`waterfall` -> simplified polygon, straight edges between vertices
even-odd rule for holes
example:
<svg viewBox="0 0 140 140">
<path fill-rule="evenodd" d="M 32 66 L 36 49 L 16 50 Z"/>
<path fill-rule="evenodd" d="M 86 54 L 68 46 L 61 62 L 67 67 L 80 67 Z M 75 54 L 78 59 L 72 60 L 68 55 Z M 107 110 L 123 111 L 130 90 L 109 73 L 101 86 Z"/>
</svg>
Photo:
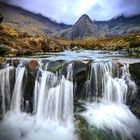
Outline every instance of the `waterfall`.
<svg viewBox="0 0 140 140">
<path fill-rule="evenodd" d="M 24 68 L 20 67 L 18 69 L 17 67 L 16 74 L 16 80 L 13 92 L 13 95 L 11 105 L 11 110 L 15 113 L 20 113 L 21 109 L 21 105 L 22 95 L 23 77 L 24 77 L 25 69 L 26 68 L 22 67 Z"/>
<path fill-rule="evenodd" d="M 37 74 L 35 79 L 34 94 L 33 106 L 34 106 L 33 114 L 32 115 L 25 112 L 21 109 L 23 102 L 24 98 L 23 94 L 24 80 L 24 76 L 26 68 L 24 66 L 20 65 L 17 67 L 14 88 L 11 103 L 11 110 L 4 116 L 4 120 L 0 124 L 0 136 L 2 140 L 21 140 L 19 139 L 29 140 L 33 139 L 37 140 L 41 139 L 42 140 L 50 139 L 48 140 L 55 140 L 59 139 L 64 140 L 77 140 L 75 133 L 74 121 L 73 106 L 73 65 L 71 62 L 67 67 L 66 71 L 67 73 L 66 77 L 57 73 L 53 73 L 48 71 L 45 71 L 40 68 Z"/>
<path fill-rule="evenodd" d="M 135 83 L 131 80 L 129 70 L 129 65 L 125 64 L 121 67 L 119 69 L 118 63 L 114 62 L 96 62 L 91 65 L 91 70 L 89 82 L 89 93 L 87 93 L 87 96 L 91 96 L 91 98 L 95 98 L 96 101 L 101 100 L 102 100 L 106 102 L 111 102 L 126 103 L 128 97 L 132 98 L 134 94 L 135 92 L 136 94 L 136 87 Z M 131 89 L 131 94 L 130 92 Z"/>
<path fill-rule="evenodd" d="M 80 120 L 80 116 L 85 119 L 87 123 L 84 127 L 84 135 L 88 131 L 94 135 L 95 135 L 95 130 L 103 136 L 102 140 L 110 139 L 109 137 L 103 138 L 107 135 L 108 136 L 112 135 L 111 140 L 136 140 L 139 138 L 140 122 L 132 112 L 130 111 L 129 106 L 135 95 L 137 88 L 134 81 L 132 81 L 128 64 L 120 64 L 116 61 L 96 61 L 84 64 L 76 61 L 69 61 L 64 63 L 64 61 L 58 62 L 58 70 L 53 70 L 57 68 L 54 68 L 51 73 L 52 66 L 56 66 L 54 61 L 53 64 L 47 60 L 39 60 L 38 64 L 41 66 L 34 69 L 33 64 L 30 64 L 31 70 L 29 66 L 29 60 L 23 60 L 25 61 L 20 61 L 17 67 L 7 65 L 6 67 L 0 70 L 0 103 L 3 117 L 0 123 L 0 140 L 50 140 L 55 140 L 59 139 L 64 140 L 80 140 L 81 129 L 83 122 L 79 125 Z M 79 98 L 76 96 L 80 90 L 73 89 L 79 87 L 82 86 L 83 92 L 82 90 L 83 97 Z M 28 105 L 31 111 L 26 111 L 26 101 L 30 103 Z M 14 73 L 14 80 L 11 80 L 11 73 Z M 81 112 L 77 112 L 78 108 L 82 108 Z M 30 81 L 33 87 L 28 91 L 30 87 Z M 91 69 L 87 71 L 86 65 Z M 79 99 L 83 101 L 78 104 Z M 82 68 L 78 67 L 83 64 Z M 77 62 L 77 67 L 74 66 Z M 77 76 L 83 76 L 84 78 L 79 77 Z M 77 78 L 79 81 L 75 82 Z M 74 70 L 78 68 L 78 71 Z M 85 79 L 80 82 L 81 79 Z M 85 136 L 87 140 L 89 139 Z"/>
<path fill-rule="evenodd" d="M 134 140 L 139 138 L 140 122 L 131 112 L 127 106 L 125 104 L 129 102 L 133 98 L 135 93 L 137 89 L 135 84 L 131 79 L 131 77 L 129 71 L 129 66 L 128 64 L 124 64 L 118 67 L 118 63 L 110 62 L 96 62 L 92 64 L 91 69 L 90 79 L 90 84 L 88 87 L 90 92 L 88 93 L 88 97 L 93 98 L 93 102 L 86 102 L 84 106 L 86 110 L 85 111 L 80 113 L 80 115 L 84 117 L 87 121 L 92 129 L 92 126 L 94 126 L 99 130 L 97 131 L 104 130 L 104 134 L 102 135 L 107 135 L 112 132 L 114 139 L 130 140 Z"/>
<path fill-rule="evenodd" d="M 59 121 L 61 120 L 65 121 L 73 117 L 73 83 L 70 81 L 68 80 L 72 80 L 72 64 L 69 64 L 67 70 L 67 77 L 66 79 L 63 75 L 61 79 L 56 75 L 50 72 L 46 71 L 42 71 L 42 75 L 41 79 L 39 83 L 36 80 L 34 95 L 35 95 L 34 99 L 35 103 L 35 109 L 37 114 L 36 115 L 38 120 L 45 119 L 51 119 Z M 41 86 L 38 86 L 39 85 Z"/>
</svg>

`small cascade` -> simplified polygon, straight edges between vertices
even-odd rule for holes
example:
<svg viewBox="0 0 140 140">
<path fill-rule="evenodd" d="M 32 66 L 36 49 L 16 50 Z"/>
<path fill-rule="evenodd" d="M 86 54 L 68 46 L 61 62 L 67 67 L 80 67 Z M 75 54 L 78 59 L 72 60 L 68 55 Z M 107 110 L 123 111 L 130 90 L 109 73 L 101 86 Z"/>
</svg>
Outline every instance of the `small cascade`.
<svg viewBox="0 0 140 140">
<path fill-rule="evenodd" d="M 11 104 L 11 111 L 13 111 L 15 113 L 20 113 L 21 109 L 21 105 L 22 95 L 23 77 L 24 77 L 25 69 L 26 68 L 22 67 L 24 68 L 20 67 L 16 69 L 16 79 L 14 88 L 13 93 Z"/>
<path fill-rule="evenodd" d="M 65 121 L 71 118 L 72 120 L 73 116 L 73 83 L 70 81 L 68 80 L 72 80 L 72 64 L 69 64 L 67 70 L 67 77 L 62 76 L 62 78 L 61 78 L 54 74 L 50 72 L 46 71 L 42 71 L 42 76 L 39 82 L 36 80 L 34 95 L 36 96 L 34 98 L 35 104 L 34 112 L 36 112 L 37 119 L 40 120 L 44 119 L 42 120 L 50 119 L 60 121 Z"/>
<path fill-rule="evenodd" d="M 10 70 L 13 70 L 13 67 L 6 66 L 5 68 L 0 70 L 0 91 L 1 101 L 2 113 L 5 114 L 10 105 L 11 96 L 10 87 Z"/>
<path fill-rule="evenodd" d="M 95 98 L 96 101 L 98 101 L 102 100 L 106 102 L 111 102 L 126 103 L 128 99 L 129 96 L 129 98 L 133 97 L 134 93 L 136 93 L 136 87 L 135 83 L 131 80 L 129 70 L 129 65 L 125 64 L 120 67 L 119 68 L 119 64 L 114 62 L 96 62 L 91 65 L 91 71 L 88 88 L 90 88 L 86 91 L 90 91 L 87 94 L 87 98 L 90 97 L 92 97 L 89 99 Z M 130 102 L 130 99 L 129 100 Z"/>
<path fill-rule="evenodd" d="M 139 138 L 140 122 L 131 112 L 127 106 L 125 104 L 130 102 L 133 98 L 137 90 L 135 83 L 131 80 L 131 77 L 129 71 L 129 65 L 125 64 L 120 64 L 113 62 L 96 62 L 92 64 L 91 69 L 90 80 L 90 85 L 88 86 L 89 90 L 88 89 L 89 92 L 87 98 L 92 102 L 87 102 L 84 106 L 86 110 L 87 111 L 85 111 L 79 114 L 82 116 L 86 119 L 89 124 L 91 131 L 93 130 L 93 126 L 96 127 L 97 131 L 101 131 L 100 132 L 102 136 L 100 136 L 105 138 L 106 134 L 109 139 L 109 132 L 112 137 L 111 139 L 120 140 L 134 140 Z"/>
</svg>

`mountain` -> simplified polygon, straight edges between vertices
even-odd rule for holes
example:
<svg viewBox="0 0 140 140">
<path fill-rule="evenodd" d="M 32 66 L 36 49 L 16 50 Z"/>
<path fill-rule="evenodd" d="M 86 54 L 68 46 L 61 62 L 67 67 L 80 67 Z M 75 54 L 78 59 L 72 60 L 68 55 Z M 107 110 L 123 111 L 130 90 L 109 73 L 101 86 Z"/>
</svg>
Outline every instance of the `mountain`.
<svg viewBox="0 0 140 140">
<path fill-rule="evenodd" d="M 95 23 L 98 27 L 99 28 L 103 31 L 105 32 L 105 36 L 110 36 L 123 35 L 127 35 L 129 33 L 139 33 L 140 31 L 140 15 L 136 15 L 132 17 L 126 17 L 122 16 L 112 19 L 108 21 L 95 22 Z"/>
<path fill-rule="evenodd" d="M 69 25 L 66 25 L 62 23 L 58 23 L 53 21 L 50 19 L 45 17 L 40 14 L 35 14 L 31 12 L 25 10 L 21 8 L 17 7 L 2 3 L 0 3 L 0 13 L 3 15 L 4 19 L 3 24 L 8 25 L 16 29 L 21 32 L 27 32 L 28 34 L 35 35 L 42 34 L 40 35 L 54 36 L 63 29 L 70 27 Z"/>
<path fill-rule="evenodd" d="M 66 37 L 71 39 L 80 38 L 88 37 L 91 36 L 89 37 L 95 36 L 93 37 L 98 37 L 98 33 L 99 33 L 103 32 L 99 29 L 98 30 L 98 26 L 92 22 L 92 21 L 89 17 L 89 16 L 85 14 L 83 15 L 82 15 L 78 21 L 71 27 L 65 31 L 64 29 L 61 33 L 61 36 L 66 36 Z"/>
<path fill-rule="evenodd" d="M 85 38 L 89 37 L 96 38 L 112 36 L 116 36 L 121 35 L 123 36 L 128 34 L 129 33 L 139 33 L 140 31 L 140 15 L 138 15 L 131 17 L 126 17 L 122 16 L 112 19 L 108 21 L 92 21 L 87 15 L 83 15 L 73 26 L 67 29 L 62 30 L 60 34 L 65 37 L 70 39 L 81 38 Z"/>
<path fill-rule="evenodd" d="M 35 35 L 43 35 L 53 37 L 62 37 L 70 39 L 83 38 L 102 38 L 110 36 L 117 36 L 119 35 L 124 36 L 128 34 L 129 33 L 140 33 L 140 15 L 138 15 L 131 17 L 126 17 L 122 16 L 106 21 L 92 21 L 89 17 L 89 16 L 85 14 L 81 16 L 77 22 L 73 25 L 67 25 L 62 23 L 58 23 L 54 21 L 53 21 L 49 18 L 45 17 L 40 14 L 35 14 L 31 12 L 24 10 L 23 9 L 18 7 L 12 6 L 6 4 L 0 3 L 0 13 L 4 16 L 4 20 L 2 23 L 13 27 L 19 31 L 22 32 L 27 32 L 28 34 Z"/>
</svg>

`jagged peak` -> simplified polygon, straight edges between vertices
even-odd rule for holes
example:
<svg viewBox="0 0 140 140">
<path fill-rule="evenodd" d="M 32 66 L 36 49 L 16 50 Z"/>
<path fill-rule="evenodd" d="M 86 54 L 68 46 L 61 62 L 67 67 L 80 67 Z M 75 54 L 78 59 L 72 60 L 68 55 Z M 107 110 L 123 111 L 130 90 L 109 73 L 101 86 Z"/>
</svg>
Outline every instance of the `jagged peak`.
<svg viewBox="0 0 140 140">
<path fill-rule="evenodd" d="M 87 14 L 83 14 L 76 23 L 78 23 L 82 21 L 86 21 L 92 23 L 92 21 L 88 15 Z"/>
</svg>

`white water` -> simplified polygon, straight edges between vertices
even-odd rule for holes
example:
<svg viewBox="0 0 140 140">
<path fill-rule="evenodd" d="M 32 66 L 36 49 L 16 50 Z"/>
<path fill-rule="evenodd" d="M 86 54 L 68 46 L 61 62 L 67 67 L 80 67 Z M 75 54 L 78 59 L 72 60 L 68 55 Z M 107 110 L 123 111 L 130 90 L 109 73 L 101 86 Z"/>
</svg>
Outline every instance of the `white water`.
<svg viewBox="0 0 140 140">
<path fill-rule="evenodd" d="M 101 102 L 103 103 L 89 103 L 85 104 L 86 110 L 88 110 L 80 114 L 86 119 L 90 126 L 96 126 L 96 128 L 103 130 L 107 133 L 108 133 L 108 129 L 111 130 L 114 135 L 115 136 L 118 132 L 119 134 L 123 140 L 128 140 L 128 139 L 132 140 L 134 139 L 133 136 L 135 136 L 140 137 L 140 121 L 136 118 L 125 104 L 111 103 L 105 103 Z M 116 137 L 118 136 L 115 137 L 119 140 L 121 139 Z"/>
<path fill-rule="evenodd" d="M 47 71 L 41 71 L 42 75 L 41 77 L 37 77 L 35 82 L 34 97 L 34 115 L 28 114 L 24 112 L 21 112 L 22 90 L 23 78 L 25 70 L 25 68 L 19 68 L 17 71 L 15 86 L 14 88 L 12 101 L 11 108 L 10 112 L 9 112 L 5 115 L 4 119 L 0 124 L 0 140 L 56 140 L 77 140 L 75 133 L 73 110 L 73 84 L 71 74 L 72 76 L 72 64 L 68 64 L 67 75 L 67 80 L 64 76 L 60 77 L 55 74 L 52 73 Z"/>
<path fill-rule="evenodd" d="M 9 80 L 10 76 L 9 77 L 10 73 L 10 70 L 13 70 L 13 67 L 7 67 L 5 68 L 0 70 L 0 94 L 2 97 L 2 111 L 4 115 L 6 112 L 6 103 L 5 103 L 6 101 L 9 107 L 10 101 L 10 95 L 11 97 L 10 92 L 10 78 Z"/>
<path fill-rule="evenodd" d="M 33 106 L 33 114 L 28 114 L 22 111 L 21 107 L 23 102 L 23 89 L 24 81 L 25 67 L 18 66 L 16 70 L 16 79 L 14 87 L 13 94 L 11 102 L 11 110 L 6 113 L 6 107 L 5 98 L 10 98 L 9 94 L 10 92 L 9 73 L 10 67 L 0 70 L 0 86 L 2 97 L 2 107 L 5 114 L 3 119 L 0 123 L 0 140 L 59 140 L 76 140 L 78 139 L 75 133 L 74 115 L 73 106 L 73 87 L 74 89 L 73 80 L 73 65 L 74 64 L 70 63 L 67 68 L 67 74 L 66 78 L 62 75 L 56 74 L 40 69 L 41 74 L 37 74 L 35 81 L 34 93 Z M 120 140 L 117 136 L 118 132 L 120 134 L 122 140 L 131 140 L 135 139 L 134 136 L 139 136 L 140 124 L 139 120 L 133 115 L 129 109 L 125 104 L 129 102 L 134 97 L 136 90 L 135 83 L 131 79 L 129 71 L 129 66 L 125 64 L 119 68 L 117 63 L 111 62 L 94 62 L 91 68 L 91 72 L 89 80 L 90 88 L 95 90 L 91 90 L 90 93 L 86 93 L 88 99 L 88 96 L 93 97 L 92 91 L 95 91 L 94 98 L 94 102 L 86 103 L 85 104 L 86 111 L 82 112 L 80 115 L 86 119 L 90 126 L 94 126 L 102 130 L 106 131 L 111 130 L 118 140 Z"/>
<path fill-rule="evenodd" d="M 22 93 L 23 88 L 22 90 L 22 88 L 23 84 L 22 86 L 23 82 L 23 77 L 25 72 L 25 68 L 23 68 L 25 67 L 21 68 L 20 67 L 16 69 L 16 80 L 13 92 L 12 100 L 11 105 L 11 111 L 13 111 L 15 113 L 20 113 L 21 111 L 21 107 Z"/>
<path fill-rule="evenodd" d="M 99 84 L 98 85 L 99 80 L 102 85 L 102 96 L 100 100 L 93 102 L 84 104 L 86 111 L 82 112 L 80 115 L 84 117 L 86 119 L 90 126 L 95 126 L 99 129 L 105 130 L 107 134 L 108 129 L 111 130 L 115 136 L 118 132 L 121 136 L 121 139 L 127 140 L 129 139 L 131 140 L 135 138 L 132 136 L 140 136 L 140 121 L 133 115 L 129 109 L 125 104 L 127 100 L 128 95 L 131 94 L 131 97 L 133 97 L 135 92 L 136 92 L 136 86 L 134 82 L 130 80 L 129 66 L 125 64 L 120 68 L 122 74 L 120 77 L 117 73 L 117 77 L 114 77 L 113 72 L 113 68 L 117 68 L 118 69 L 115 64 L 108 62 L 102 63 L 104 62 L 98 62 L 100 63 L 95 63 L 92 65 L 92 69 L 95 73 L 96 77 L 94 83 L 97 86 L 93 87 L 97 89 Z M 96 96 L 99 94 L 96 89 Z M 96 79 L 100 74 L 100 79 Z M 118 140 L 119 138 L 116 137 Z"/>
</svg>

